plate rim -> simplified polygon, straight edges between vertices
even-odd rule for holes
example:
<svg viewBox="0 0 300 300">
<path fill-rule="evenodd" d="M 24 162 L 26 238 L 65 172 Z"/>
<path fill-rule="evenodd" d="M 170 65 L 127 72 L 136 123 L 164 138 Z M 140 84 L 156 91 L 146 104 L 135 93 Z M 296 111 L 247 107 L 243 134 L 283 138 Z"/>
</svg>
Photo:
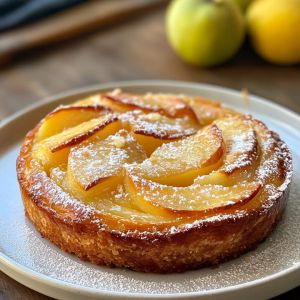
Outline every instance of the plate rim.
<svg viewBox="0 0 300 300">
<path fill-rule="evenodd" d="M 212 84 L 175 80 L 158 80 L 144 79 L 142 80 L 114 81 L 110 82 L 90 85 L 78 88 L 71 89 L 66 91 L 60 92 L 53 95 L 41 98 L 40 101 L 30 104 L 14 113 L 0 120 L 0 129 L 5 126 L 10 122 L 23 115 L 31 111 L 39 108 L 61 98 L 65 98 L 86 93 L 98 92 L 96 90 L 101 90 L 115 88 L 119 86 L 124 87 L 131 87 L 138 86 L 140 87 L 149 85 L 160 87 L 165 87 L 169 86 L 171 87 L 193 88 L 197 88 L 209 90 L 215 90 L 222 93 L 240 94 L 242 91 L 235 89 L 223 86 Z M 282 110 L 289 115 L 294 118 L 298 119 L 300 122 L 300 112 L 299 114 L 293 111 L 293 110 L 273 101 L 261 96 L 254 94 L 250 92 L 248 96 L 256 101 L 261 104 L 270 106 L 277 110 Z"/>
<path fill-rule="evenodd" d="M 247 289 L 254 288 L 262 288 L 269 283 L 270 284 L 274 281 L 287 277 L 291 278 L 297 275 L 300 277 L 300 264 L 296 264 L 289 268 L 262 278 L 227 287 L 217 289 L 202 291 L 186 292 L 178 294 L 152 294 L 112 291 L 101 290 L 96 288 L 82 286 L 56 279 L 31 269 L 15 261 L 0 250 L 0 270 L 20 282 L 21 281 L 16 279 L 17 275 L 9 275 L 10 271 L 22 275 L 26 279 L 53 288 L 59 288 L 61 291 L 83 293 L 88 296 L 109 297 L 112 299 L 120 299 L 125 296 L 135 299 L 191 299 L 197 297 L 230 295 L 230 293 L 241 292 Z M 188 89 L 191 88 L 217 92 L 229 95 L 234 95 L 236 96 L 242 92 L 235 89 L 211 84 L 169 80 L 131 80 L 129 81 L 117 81 L 100 84 L 97 84 L 75 89 L 49 96 L 36 103 L 31 104 L 0 121 L 0 130 L 5 130 L 5 127 L 19 118 L 31 112 L 60 99 L 96 92 L 102 90 L 120 87 L 126 88 L 143 87 L 168 87 L 172 88 L 176 87 Z M 281 111 L 300 122 L 300 115 L 288 108 L 264 98 L 251 93 L 249 96 L 253 100 L 273 110 Z M 33 285 L 22 283 L 34 289 Z M 287 288 L 284 292 L 298 285 Z"/>
</svg>

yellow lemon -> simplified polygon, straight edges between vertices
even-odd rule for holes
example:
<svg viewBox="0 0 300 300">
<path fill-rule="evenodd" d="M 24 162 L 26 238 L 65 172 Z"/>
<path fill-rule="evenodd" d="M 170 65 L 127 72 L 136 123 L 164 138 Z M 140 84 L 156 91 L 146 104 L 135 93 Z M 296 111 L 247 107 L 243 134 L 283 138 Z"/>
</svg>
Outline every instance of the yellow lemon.
<svg viewBox="0 0 300 300">
<path fill-rule="evenodd" d="M 294 64 L 300 62 L 300 0 L 258 0 L 253 2 L 248 9 L 247 14 L 247 23 L 249 32 L 253 46 L 257 52 L 259 54 L 268 61 L 280 64 Z"/>
<path fill-rule="evenodd" d="M 180 56 L 186 61 L 193 64 L 206 67 L 218 65 L 230 59 L 239 49 L 244 39 L 245 31 L 244 20 L 241 12 L 237 5 L 230 0 L 173 0 L 168 9 L 166 19 L 167 35 L 172 46 L 179 56 Z"/>
</svg>

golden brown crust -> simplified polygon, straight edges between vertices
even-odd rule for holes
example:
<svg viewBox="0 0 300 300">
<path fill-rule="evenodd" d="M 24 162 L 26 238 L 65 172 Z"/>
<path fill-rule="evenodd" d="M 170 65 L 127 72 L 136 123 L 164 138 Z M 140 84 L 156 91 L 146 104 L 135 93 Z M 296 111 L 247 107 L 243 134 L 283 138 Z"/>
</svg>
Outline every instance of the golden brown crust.
<svg viewBox="0 0 300 300">
<path fill-rule="evenodd" d="M 207 224 L 174 234 L 159 236 L 153 239 L 151 235 L 143 239 L 133 234 L 128 235 L 117 232 L 110 232 L 106 230 L 93 230 L 88 226 L 79 226 L 68 224 L 41 206 L 41 203 L 33 202 L 31 197 L 22 190 L 22 195 L 26 213 L 29 218 L 40 232 L 44 236 L 63 250 L 74 254 L 80 258 L 101 265 L 121 267 L 127 267 L 136 271 L 165 273 L 174 272 L 180 272 L 205 266 L 215 265 L 238 256 L 254 248 L 267 237 L 281 217 L 288 195 L 288 190 L 276 202 L 269 211 L 254 214 L 235 220 L 218 221 Z"/>
<path fill-rule="evenodd" d="M 288 198 L 292 164 L 290 153 L 285 145 L 276 134 L 272 133 L 278 144 L 283 150 L 285 156 L 280 166 L 284 178 L 282 186 L 272 198 L 268 199 L 258 209 L 245 211 L 229 211 L 223 214 L 205 216 L 199 220 L 187 220 L 185 224 L 176 223 L 151 225 L 137 224 L 124 220 L 116 222 L 107 216 L 69 196 L 49 178 L 45 172 L 38 168 L 31 156 L 31 152 L 38 126 L 26 135 L 26 137 L 17 161 L 17 173 L 26 214 L 41 234 L 65 251 L 73 253 L 82 259 L 101 265 L 121 267 L 127 267 L 133 270 L 145 272 L 157 272 L 161 273 L 178 272 L 216 264 L 238 256 L 254 248 L 267 237 L 281 217 Z"/>
</svg>

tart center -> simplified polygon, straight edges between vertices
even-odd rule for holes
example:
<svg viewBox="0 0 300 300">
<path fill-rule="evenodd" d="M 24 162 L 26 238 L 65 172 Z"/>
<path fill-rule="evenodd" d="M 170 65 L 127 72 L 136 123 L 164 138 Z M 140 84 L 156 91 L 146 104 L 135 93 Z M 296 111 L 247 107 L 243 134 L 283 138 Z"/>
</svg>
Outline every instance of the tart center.
<svg viewBox="0 0 300 300">
<path fill-rule="evenodd" d="M 262 148 L 276 142 L 263 125 L 250 117 L 239 114 L 214 102 L 200 98 L 192 98 L 181 96 L 159 94 L 133 95 L 117 91 L 91 97 L 69 106 L 62 106 L 44 118 L 40 124 L 33 150 L 33 157 L 52 180 L 74 198 L 116 218 L 135 220 L 139 222 L 167 222 L 176 220 L 183 223 L 186 218 L 195 218 L 204 217 L 213 213 L 232 213 L 237 210 L 253 209 L 261 204 L 261 195 L 267 193 L 262 186 L 274 175 L 275 169 L 270 171 L 269 176 L 263 177 L 260 171 L 270 156 L 260 154 Z M 283 174 L 279 176 L 275 188 L 283 182 Z"/>
</svg>

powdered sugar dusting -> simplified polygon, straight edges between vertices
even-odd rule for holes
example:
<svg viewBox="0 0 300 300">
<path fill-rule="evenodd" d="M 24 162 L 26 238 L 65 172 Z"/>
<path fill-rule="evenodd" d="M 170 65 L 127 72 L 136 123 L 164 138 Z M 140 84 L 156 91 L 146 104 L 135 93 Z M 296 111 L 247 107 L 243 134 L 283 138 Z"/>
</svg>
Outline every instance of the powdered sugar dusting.
<svg viewBox="0 0 300 300">
<path fill-rule="evenodd" d="M 224 138 L 226 146 L 226 156 L 221 170 L 228 174 L 230 174 L 236 171 L 252 165 L 258 157 L 258 148 L 257 137 L 255 132 L 253 128 L 253 122 L 251 118 L 248 120 L 243 117 L 237 117 L 235 118 L 229 118 L 218 121 L 214 121 L 219 127 L 222 131 Z"/>
<path fill-rule="evenodd" d="M 122 269 L 113 269 L 105 267 L 100 267 L 81 261 L 75 257 L 65 253 L 40 236 L 26 218 L 24 214 L 15 176 L 14 164 L 18 151 L 19 146 L 3 155 L 0 161 L 0 179 L 6 187 L 2 194 L 6 201 L 1 203 L 0 216 L 0 251 L 15 261 L 37 272 L 65 283 L 71 283 L 77 286 L 93 288 L 100 293 L 104 291 L 108 292 L 135 293 L 140 293 L 149 295 L 166 294 L 178 295 L 184 293 L 207 291 L 234 286 L 265 277 L 296 266 L 300 266 L 300 172 L 300 155 L 299 148 L 295 149 L 294 156 L 295 168 L 294 181 L 292 185 L 289 203 L 284 218 L 270 237 L 254 251 L 248 253 L 237 259 L 221 265 L 217 268 L 212 269 L 208 268 L 181 274 L 159 275 L 138 273 Z M 225 215 L 219 216 L 214 216 L 209 219 L 229 217 Z M 196 224 L 185 225 L 191 227 Z M 243 211 L 238 214 L 243 215 Z"/>
<path fill-rule="evenodd" d="M 160 294 L 171 294 L 175 297 L 184 293 L 198 293 L 235 286 L 276 274 L 282 271 L 286 271 L 294 267 L 300 268 L 300 172 L 299 134 L 287 128 L 282 137 L 288 141 L 294 152 L 294 162 L 295 172 L 289 201 L 285 216 L 273 234 L 258 249 L 247 254 L 238 259 L 222 264 L 218 269 L 207 269 L 181 274 L 159 275 L 135 273 L 127 270 L 99 267 L 80 261 L 76 258 L 61 251 L 46 240 L 41 238 L 25 217 L 17 185 L 14 166 L 19 146 L 15 146 L 4 152 L 0 160 L 0 180 L 6 188 L 2 192 L 2 196 L 6 201 L 0 202 L 0 251 L 13 260 L 43 275 L 60 280 L 62 284 L 71 283 L 80 287 L 86 287 L 93 288 L 95 292 L 101 294 L 102 291 L 124 293 L 124 297 L 136 293 L 141 293 L 148 296 Z M 267 189 L 271 191 L 269 195 L 273 196 L 285 189 L 288 181 L 276 190 L 273 185 L 266 185 Z M 231 215 L 223 214 L 213 216 L 207 219 L 212 221 L 232 218 Z M 65 205 L 77 203 L 74 199 L 63 196 L 61 200 Z M 123 188 L 119 187 L 115 198 L 116 202 L 120 200 L 125 192 Z M 199 224 L 199 220 L 185 225 L 187 229 Z M 244 216 L 245 212 L 239 210 L 234 217 L 238 218 Z M 268 178 L 269 169 L 265 174 L 260 172 L 264 180 Z M 285 146 L 281 144 L 282 153 L 287 154 Z M 175 225 L 170 230 L 175 234 L 177 229 Z M 81 210 L 79 202 L 77 210 Z M 41 188 L 37 183 L 36 188 Z M 93 211 L 88 208 L 87 212 Z M 291 172 L 287 175 L 288 179 Z"/>
<path fill-rule="evenodd" d="M 106 140 L 94 140 L 93 142 L 83 143 L 78 146 L 71 149 L 68 161 L 68 168 L 73 177 L 85 187 L 88 187 L 101 178 L 107 178 L 113 176 L 119 176 L 123 171 L 124 164 L 129 163 L 136 163 L 141 162 L 146 159 L 146 155 L 141 147 L 132 136 L 126 130 L 122 130 L 117 133 L 108 137 Z"/>
<path fill-rule="evenodd" d="M 185 137 L 196 133 L 197 132 L 196 128 L 191 127 L 190 122 L 184 118 L 178 118 L 172 119 L 161 115 L 157 113 L 147 114 L 138 116 L 131 124 L 132 128 L 135 133 L 139 133 L 163 139 L 176 139 Z M 161 116 L 158 119 L 157 116 Z"/>
<path fill-rule="evenodd" d="M 262 202 L 264 207 L 272 206 L 272 201 L 279 197 L 281 192 L 278 188 L 284 182 L 289 182 L 289 176 L 282 164 L 288 160 L 283 157 L 288 150 L 281 147 L 278 137 L 267 129 L 263 124 L 258 121 L 253 120 L 251 116 L 240 116 L 215 120 L 213 124 L 199 130 L 193 136 L 173 142 L 164 144 L 155 150 L 148 160 L 142 148 L 130 133 L 124 129 L 104 140 L 97 138 L 90 140 L 84 141 L 71 149 L 68 161 L 67 172 L 63 175 L 55 169 L 50 171 L 52 179 L 65 191 L 82 202 L 87 203 L 102 213 L 111 213 L 126 219 L 153 223 L 163 221 L 168 222 L 168 218 L 160 220 L 159 215 L 153 206 L 165 208 L 176 211 L 205 211 L 216 208 L 229 207 L 237 203 L 243 203 L 254 197 L 261 187 L 263 191 L 255 207 L 259 208 Z M 156 112 L 144 113 L 138 109 L 128 112 L 119 114 L 122 124 L 136 133 L 135 126 L 144 134 L 148 132 L 152 137 L 154 133 L 161 135 L 181 134 L 186 130 L 196 130 L 186 118 L 170 118 Z M 245 176 L 231 182 L 231 188 L 222 183 L 209 183 L 210 174 L 206 183 L 199 181 L 191 186 L 192 181 L 197 174 L 198 170 L 214 164 L 219 166 L 223 161 L 223 166 L 217 172 L 221 171 L 229 175 L 236 170 L 252 174 L 258 166 L 255 176 L 248 175 L 247 179 L 254 182 L 243 183 Z M 120 189 L 114 190 L 116 182 L 121 182 L 126 176 L 126 168 L 130 173 L 136 184 L 136 192 L 130 192 L 130 185 L 125 185 L 125 191 Z M 184 185 L 191 185 L 187 188 L 182 188 L 171 186 L 158 185 L 155 181 L 168 180 L 172 176 L 181 180 L 187 180 Z M 50 193 L 46 186 L 41 186 L 38 177 L 33 175 L 32 192 L 37 196 L 46 191 Z M 135 202 L 137 196 L 152 204 L 152 210 L 135 204 L 135 209 L 129 202 Z M 128 103 L 139 96 L 121 94 L 117 91 L 107 98 L 111 98 L 118 94 L 123 102 L 128 98 Z M 73 201 L 55 195 L 55 205 L 63 201 L 62 205 L 71 203 L 65 207 L 70 207 Z M 258 143 L 261 152 L 259 165 L 254 164 L 258 158 Z M 152 96 L 157 100 L 172 96 Z M 132 173 L 131 169 L 138 173 L 138 181 Z M 115 183 L 101 184 L 116 178 Z M 175 102 L 175 108 L 180 107 L 180 103 Z M 84 211 L 84 204 L 78 211 Z M 147 95 L 148 102 L 152 95 Z M 247 172 L 242 169 L 250 167 Z M 100 223 L 96 216 L 94 220 Z M 76 211 L 78 206 L 73 206 Z"/>
<path fill-rule="evenodd" d="M 222 139 L 218 128 L 214 126 L 210 126 L 202 131 L 198 131 L 197 134 L 185 139 L 166 144 L 164 144 L 153 153 L 149 159 L 144 161 L 140 166 L 141 171 L 148 177 L 158 178 L 158 177 L 174 175 L 182 173 L 200 168 L 216 154 L 221 147 Z"/>
<path fill-rule="evenodd" d="M 259 186 L 254 183 L 248 183 L 227 187 L 220 185 L 202 185 L 196 184 L 186 187 L 172 187 L 156 183 L 133 175 L 131 177 L 135 185 L 138 186 L 139 194 L 141 196 L 147 201 L 155 205 L 168 208 L 177 211 L 201 211 L 228 206 L 231 206 L 238 202 L 241 202 L 250 197 L 252 197 L 257 193 Z"/>
</svg>

